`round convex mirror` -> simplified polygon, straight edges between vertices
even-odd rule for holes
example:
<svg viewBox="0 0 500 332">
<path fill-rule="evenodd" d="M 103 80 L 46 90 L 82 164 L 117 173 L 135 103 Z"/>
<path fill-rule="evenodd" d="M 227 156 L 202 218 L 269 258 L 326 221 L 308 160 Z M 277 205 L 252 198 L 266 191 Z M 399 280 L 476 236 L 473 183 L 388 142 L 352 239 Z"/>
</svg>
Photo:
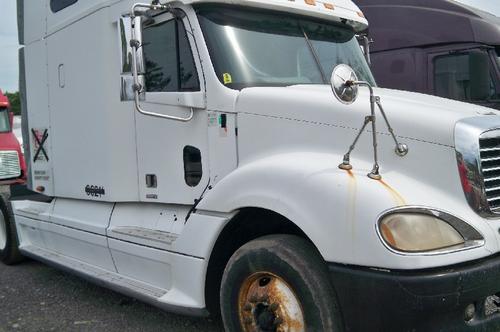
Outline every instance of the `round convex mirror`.
<svg viewBox="0 0 500 332">
<path fill-rule="evenodd" d="M 345 104 L 352 104 L 356 99 L 358 95 L 358 84 L 345 84 L 348 82 L 354 82 L 358 81 L 357 76 L 353 69 L 349 66 L 344 64 L 340 64 L 334 68 L 331 78 L 331 86 L 334 94 L 337 99 L 341 102 Z"/>
</svg>

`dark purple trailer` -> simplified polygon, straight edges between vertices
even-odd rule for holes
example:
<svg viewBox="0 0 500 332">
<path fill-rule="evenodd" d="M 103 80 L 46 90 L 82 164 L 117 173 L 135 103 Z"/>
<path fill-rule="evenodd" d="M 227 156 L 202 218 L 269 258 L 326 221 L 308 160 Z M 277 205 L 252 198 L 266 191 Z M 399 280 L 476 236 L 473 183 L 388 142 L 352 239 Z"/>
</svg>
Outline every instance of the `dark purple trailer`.
<svg viewBox="0 0 500 332">
<path fill-rule="evenodd" d="M 500 17 L 448 0 L 354 0 L 363 11 L 370 23 L 369 34 L 374 41 L 371 47 L 372 68 L 379 86 L 424 93 L 469 102 L 500 109 Z"/>
</svg>

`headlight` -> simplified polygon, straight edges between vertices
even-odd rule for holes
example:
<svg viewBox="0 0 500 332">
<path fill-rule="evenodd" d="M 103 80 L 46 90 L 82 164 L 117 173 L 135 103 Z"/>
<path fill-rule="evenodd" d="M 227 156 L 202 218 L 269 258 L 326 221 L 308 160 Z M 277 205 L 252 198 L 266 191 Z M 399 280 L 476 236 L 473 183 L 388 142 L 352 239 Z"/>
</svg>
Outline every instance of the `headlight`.
<svg viewBox="0 0 500 332">
<path fill-rule="evenodd" d="M 382 217 L 379 222 L 379 233 L 385 243 L 393 249 L 400 251 L 409 253 L 442 251 L 449 250 L 458 250 L 474 246 L 478 246 L 484 244 L 484 239 L 476 230 L 466 223 L 455 217 L 443 212 L 420 208 L 408 208 L 389 212 Z"/>
</svg>

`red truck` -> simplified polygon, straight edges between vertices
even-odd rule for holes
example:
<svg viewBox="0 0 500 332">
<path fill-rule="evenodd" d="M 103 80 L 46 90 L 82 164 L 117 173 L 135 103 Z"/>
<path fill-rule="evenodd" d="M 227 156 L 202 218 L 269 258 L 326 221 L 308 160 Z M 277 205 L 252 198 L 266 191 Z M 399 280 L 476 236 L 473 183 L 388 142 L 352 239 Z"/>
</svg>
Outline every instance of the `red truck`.
<svg viewBox="0 0 500 332">
<path fill-rule="evenodd" d="M 12 243 L 11 238 L 16 238 L 15 229 L 10 227 L 11 223 L 9 221 L 12 217 L 12 211 L 10 205 L 10 200 L 12 192 L 12 188 L 17 188 L 24 189 L 26 177 L 26 165 L 20 144 L 13 132 L 14 115 L 10 110 L 10 104 L 8 98 L 0 91 L 0 221 L 4 220 L 4 223 L 0 223 L 3 227 L 0 226 L 0 259 L 5 259 L 5 257 L 10 257 L 10 263 L 14 263 L 19 261 L 23 258 L 17 251 L 16 243 Z M 14 237 L 5 236 L 9 233 L 14 234 Z"/>
<path fill-rule="evenodd" d="M 25 181 L 26 171 L 26 164 L 18 141 L 13 132 L 13 121 L 14 117 L 12 112 L 10 112 L 10 104 L 8 98 L 0 91 L 0 185 L 9 185 L 17 183 L 22 183 Z"/>
</svg>

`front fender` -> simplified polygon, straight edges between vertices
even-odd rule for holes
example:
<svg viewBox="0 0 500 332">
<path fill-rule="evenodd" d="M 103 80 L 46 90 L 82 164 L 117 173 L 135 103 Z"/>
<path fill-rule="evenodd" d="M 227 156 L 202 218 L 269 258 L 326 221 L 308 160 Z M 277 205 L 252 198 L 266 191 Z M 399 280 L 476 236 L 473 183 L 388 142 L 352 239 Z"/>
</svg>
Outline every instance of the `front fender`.
<svg viewBox="0 0 500 332">
<path fill-rule="evenodd" d="M 314 243 L 326 261 L 339 263 L 386 268 L 410 269 L 432 267 L 486 256 L 492 253 L 486 247 L 470 251 L 463 255 L 454 254 L 442 255 L 402 255 L 389 251 L 383 244 L 376 233 L 376 222 L 382 212 L 398 206 L 411 205 L 419 205 L 419 198 L 424 193 L 446 205 L 446 199 L 451 200 L 440 190 L 420 183 L 400 173 L 389 174 L 381 181 L 369 179 L 366 175 L 371 165 L 357 161 L 358 171 L 345 171 L 337 168 L 342 156 L 326 153 L 297 152 L 275 155 L 253 161 L 241 166 L 222 180 L 211 190 L 205 196 L 197 208 L 201 210 L 230 213 L 246 207 L 256 207 L 270 210 L 280 214 L 296 224 Z M 401 188 L 411 188 L 407 198 L 398 191 L 400 187 L 391 187 L 391 182 L 400 184 Z M 484 234 L 492 231 L 488 227 L 484 227 L 479 231 Z"/>
</svg>

